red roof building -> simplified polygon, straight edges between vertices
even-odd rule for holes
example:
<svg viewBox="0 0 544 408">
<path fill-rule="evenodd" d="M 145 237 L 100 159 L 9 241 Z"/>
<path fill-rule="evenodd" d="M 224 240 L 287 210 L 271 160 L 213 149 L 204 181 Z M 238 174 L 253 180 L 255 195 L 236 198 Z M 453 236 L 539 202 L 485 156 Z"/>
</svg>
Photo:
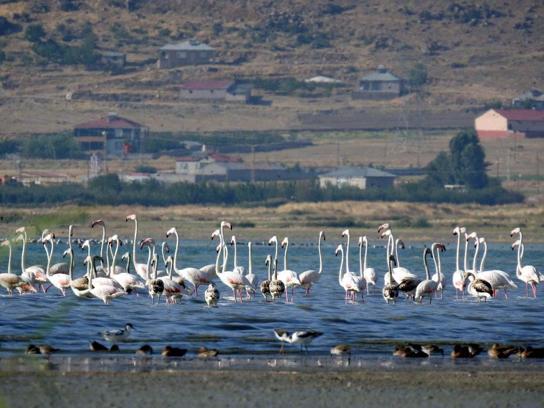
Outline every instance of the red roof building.
<svg viewBox="0 0 544 408">
<path fill-rule="evenodd" d="M 491 109 L 475 119 L 475 130 L 480 138 L 505 138 L 514 136 L 527 137 L 544 137 L 544 111 L 521 109 L 513 109 L 509 110 L 499 109 Z"/>
</svg>

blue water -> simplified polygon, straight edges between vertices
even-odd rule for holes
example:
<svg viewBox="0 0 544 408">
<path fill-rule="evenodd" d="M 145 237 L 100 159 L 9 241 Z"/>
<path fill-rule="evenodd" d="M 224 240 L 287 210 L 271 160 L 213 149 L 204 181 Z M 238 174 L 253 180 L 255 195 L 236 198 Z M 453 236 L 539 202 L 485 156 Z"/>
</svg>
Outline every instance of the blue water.
<svg viewBox="0 0 544 408">
<path fill-rule="evenodd" d="M 471 298 L 457 299 L 451 284 L 451 273 L 455 267 L 455 242 L 449 242 L 447 251 L 442 255 L 443 272 L 447 274 L 447 286 L 443 298 L 420 304 L 400 300 L 395 304 L 387 305 L 381 295 L 381 289 L 374 289 L 363 303 L 345 304 L 343 290 L 338 283 L 339 259 L 334 256 L 334 250 L 340 239 L 323 243 L 324 270 L 321 280 L 314 288 L 310 297 L 304 297 L 301 288 L 296 291 L 294 303 L 286 304 L 283 298 L 274 303 L 266 303 L 260 294 L 253 300 L 242 304 L 232 302 L 232 292 L 219 281 L 217 285 L 222 297 L 217 308 L 208 308 L 203 299 L 203 287 L 198 298 L 184 298 L 179 304 L 169 305 L 162 303 L 152 305 L 149 297 L 132 295 L 117 299 L 107 306 L 98 300 L 78 299 L 70 293 L 64 298 L 52 287 L 49 292 L 10 297 L 0 288 L 0 354 L 9 355 L 23 352 L 29 343 L 48 343 L 68 353 L 80 353 L 88 350 L 88 340 L 102 340 L 98 333 L 103 330 L 122 327 L 130 321 L 136 328 L 127 344 L 121 344 L 121 350 L 132 351 L 145 342 L 160 350 L 166 344 L 194 350 L 201 346 L 217 348 L 224 354 L 260 354 L 277 353 L 279 345 L 273 334 L 274 327 L 289 330 L 314 329 L 325 333 L 310 346 L 313 352 L 326 354 L 331 346 L 341 343 L 352 344 L 354 353 L 373 355 L 392 352 L 392 344 L 404 341 L 448 343 L 464 341 L 487 343 L 506 342 L 544 346 L 543 290 L 539 284 L 537 299 L 525 297 L 525 284 L 515 278 L 516 257 L 508 244 L 490 245 L 485 269 L 501 269 L 508 272 L 518 286 L 506 300 L 503 295 L 482 304 Z M 177 262 L 185 266 L 201 266 L 215 261 L 215 242 L 205 241 L 183 241 L 182 256 Z M 289 249 L 289 268 L 299 272 L 318 268 L 317 246 L 313 241 L 293 242 Z M 406 242 L 409 246 L 399 254 L 402 265 L 424 278 L 421 256 L 423 244 Z M 386 268 L 383 241 L 371 242 L 368 265 L 377 269 L 380 288 Z M 264 259 L 274 248 L 262 245 L 253 245 L 254 272 L 262 280 L 266 274 Z M 526 245 L 524 263 L 535 265 L 541 272 L 544 267 L 544 245 Z M 45 264 L 45 255 L 40 244 L 30 244 L 26 265 Z M 354 245 L 350 252 L 350 269 L 358 272 L 358 250 Z M 239 263 L 247 267 L 247 245 L 238 244 Z M 77 251 L 77 276 L 83 273 L 83 252 Z M 13 268 L 19 273 L 19 250 L 14 250 Z M 55 250 L 55 262 L 60 262 L 64 244 Z M 4 257 L 1 262 L 3 271 L 8 260 Z M 141 252 L 139 262 L 147 253 Z"/>
</svg>

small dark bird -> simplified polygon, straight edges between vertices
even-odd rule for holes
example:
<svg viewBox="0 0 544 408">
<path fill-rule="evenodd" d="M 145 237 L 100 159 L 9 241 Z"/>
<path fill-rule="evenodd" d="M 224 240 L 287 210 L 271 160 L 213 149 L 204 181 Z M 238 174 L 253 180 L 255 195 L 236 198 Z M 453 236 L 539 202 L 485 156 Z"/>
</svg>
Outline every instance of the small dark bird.
<svg viewBox="0 0 544 408">
<path fill-rule="evenodd" d="M 472 344 L 462 345 L 456 344 L 453 348 L 451 355 L 452 358 L 472 358 L 478 355 L 484 349 L 478 344 Z"/>
<path fill-rule="evenodd" d="M 395 346 L 393 354 L 395 356 L 405 358 L 425 358 L 429 356 L 421 350 L 421 346 L 417 345 L 408 345 L 406 346 Z"/>
<path fill-rule="evenodd" d="M 140 355 L 149 355 L 153 353 L 153 351 L 152 347 L 146 344 L 146 345 L 141 346 L 136 352 L 135 354 Z"/>
<path fill-rule="evenodd" d="M 60 350 L 49 345 L 45 344 L 46 345 L 39 345 L 38 347 L 40 351 L 41 354 L 45 354 L 46 355 L 60 351 Z"/>
<path fill-rule="evenodd" d="M 169 357 L 182 357 L 186 354 L 187 350 L 175 347 L 172 347 L 168 345 L 166 346 L 165 346 L 161 353 L 162 356 Z"/>
<path fill-rule="evenodd" d="M 508 358 L 510 355 L 515 354 L 519 352 L 519 348 L 517 347 L 505 345 L 502 345 L 495 343 L 488 349 L 488 354 L 491 358 L 504 359 Z"/>
<path fill-rule="evenodd" d="M 110 350 L 107 347 L 100 343 L 96 341 L 93 341 L 89 343 L 89 345 L 90 351 L 95 352 L 106 352 Z"/>
<path fill-rule="evenodd" d="M 444 355 L 444 352 L 442 348 L 441 348 L 436 345 L 430 344 L 426 345 L 422 345 L 422 351 L 426 353 L 429 357 L 430 356 L 433 354 L 439 354 Z"/>
<path fill-rule="evenodd" d="M 112 352 L 119 352 L 120 350 L 119 346 L 117 344 L 113 344 L 110 348 L 109 351 Z"/>
<path fill-rule="evenodd" d="M 350 355 L 351 353 L 351 346 L 346 344 L 340 344 L 335 346 L 330 349 L 330 354 L 333 355 Z"/>
<path fill-rule="evenodd" d="M 544 358 L 544 348 L 533 348 L 530 346 L 526 346 L 528 347 L 522 348 L 520 349 L 518 353 L 521 358 L 540 358 L 538 359 Z"/>
<path fill-rule="evenodd" d="M 26 354 L 32 355 L 33 354 L 41 354 L 39 347 L 33 344 L 29 344 L 27 347 L 26 352 Z"/>
<path fill-rule="evenodd" d="M 219 354 L 219 351 L 216 349 L 209 349 L 205 347 L 200 347 L 197 352 L 197 357 L 200 358 L 205 359 L 215 357 Z"/>
</svg>

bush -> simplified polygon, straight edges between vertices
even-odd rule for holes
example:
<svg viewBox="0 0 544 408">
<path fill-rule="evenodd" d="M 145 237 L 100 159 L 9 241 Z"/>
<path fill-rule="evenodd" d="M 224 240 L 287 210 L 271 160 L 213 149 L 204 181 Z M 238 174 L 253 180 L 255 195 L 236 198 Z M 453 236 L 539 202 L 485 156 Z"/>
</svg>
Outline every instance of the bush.
<svg viewBox="0 0 544 408">
<path fill-rule="evenodd" d="M 136 166 L 135 171 L 140 173 L 153 174 L 157 173 L 157 169 L 155 167 L 151 166 L 143 165 L 138 165 L 140 166 Z"/>
<path fill-rule="evenodd" d="M 27 138 L 22 142 L 21 151 L 22 156 L 26 158 L 60 159 L 76 159 L 85 157 L 80 148 L 79 145 L 71 135 L 59 134 L 61 135 L 50 135 L 34 136 Z"/>
<path fill-rule="evenodd" d="M 417 63 L 411 70 L 409 74 L 409 81 L 411 88 L 417 89 L 420 88 L 427 83 L 428 77 L 427 68 L 421 63 Z"/>
<path fill-rule="evenodd" d="M 28 26 L 27 27 L 25 31 L 25 38 L 29 41 L 33 43 L 39 42 L 44 36 L 45 38 L 46 33 L 42 25 L 40 24 L 32 24 Z"/>
<path fill-rule="evenodd" d="M 3 138 L 1 139 L 0 140 L 0 157 L 2 157 L 8 154 L 16 153 L 19 149 L 20 148 L 20 144 L 15 140 L 13 139 Z"/>
<path fill-rule="evenodd" d="M 6 17 L 0 16 L 0 36 L 12 34 L 21 31 L 21 26 L 18 24 L 10 22 Z"/>
</svg>

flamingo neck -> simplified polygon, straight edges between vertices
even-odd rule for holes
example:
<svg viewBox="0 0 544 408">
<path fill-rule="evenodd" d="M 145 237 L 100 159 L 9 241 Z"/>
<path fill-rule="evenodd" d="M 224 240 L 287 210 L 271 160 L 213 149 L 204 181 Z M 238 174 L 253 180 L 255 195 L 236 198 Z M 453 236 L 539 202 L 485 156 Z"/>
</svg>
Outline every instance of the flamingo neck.
<svg viewBox="0 0 544 408">
<path fill-rule="evenodd" d="M 233 270 L 237 268 L 238 267 L 237 260 L 237 246 L 236 239 L 233 235 L 234 256 L 233 254 L 233 266 L 234 264 Z"/>
<path fill-rule="evenodd" d="M 342 282 L 342 275 L 344 263 L 344 252 L 342 248 L 340 251 L 341 258 L 340 259 L 339 277 L 339 283 L 341 286 Z"/>
<path fill-rule="evenodd" d="M 74 261 L 73 252 L 71 248 L 69 248 L 69 269 L 68 273 L 70 281 L 73 279 L 73 265 Z"/>
<path fill-rule="evenodd" d="M 23 243 L 21 257 L 21 267 L 22 273 L 24 273 L 26 268 L 25 267 L 25 262 L 26 244 L 26 238 L 27 240 L 26 230 L 23 234 Z"/>
<path fill-rule="evenodd" d="M 8 246 L 9 255 L 8 256 L 8 274 L 11 274 L 11 268 L 12 252 L 12 248 L 10 243 Z"/>
<path fill-rule="evenodd" d="M 367 268 L 367 259 L 368 245 L 368 241 L 366 240 L 363 241 L 365 247 L 364 256 L 364 265 L 363 267 L 365 271 Z"/>
<path fill-rule="evenodd" d="M 222 272 L 223 274 L 226 270 L 228 259 L 228 249 L 226 245 L 224 245 L 223 248 L 223 261 L 222 268 Z"/>
<path fill-rule="evenodd" d="M 287 267 L 288 263 L 287 259 L 288 255 L 289 241 L 287 241 L 286 244 L 284 254 L 284 270 L 285 270 L 289 269 Z"/>
<path fill-rule="evenodd" d="M 479 250 L 479 243 L 478 238 L 476 238 L 475 247 L 475 251 L 473 259 L 473 271 L 476 276 L 477 271 L 476 266 L 477 262 L 477 258 Z"/>
<path fill-rule="evenodd" d="M 434 267 L 435 265 L 435 270 L 437 274 L 438 276 L 439 274 L 439 269 L 437 261 L 437 258 L 435 254 L 436 249 L 436 245 L 434 243 L 431 248 L 431 252 L 433 257 Z M 429 279 L 428 277 L 426 278 Z M 426 274 L 428 275 L 428 273 Z"/>
<path fill-rule="evenodd" d="M 111 247 L 109 243 L 108 244 L 106 248 L 106 276 L 109 277 L 111 272 L 110 263 L 109 251 L 111 251 Z"/>
<path fill-rule="evenodd" d="M 248 274 L 252 274 L 252 245 L 250 241 L 248 244 Z"/>
<path fill-rule="evenodd" d="M 360 276 L 362 277 L 364 276 L 363 271 L 364 270 L 363 267 L 362 252 L 363 242 L 361 242 L 361 243 L 359 246 L 359 262 Z"/>
<path fill-rule="evenodd" d="M 219 270 L 219 260 L 221 256 L 222 251 L 222 247 L 220 244 L 220 247 L 218 251 L 217 252 L 216 260 L 215 265 L 215 271 L 217 275 L 220 275 L 221 272 Z"/>
<path fill-rule="evenodd" d="M 137 260 L 136 253 L 137 238 L 138 226 L 138 224 L 137 219 L 134 219 L 135 225 L 134 231 L 133 246 L 133 252 L 132 256 L 133 266 L 136 271 Z M 149 269 L 149 264 L 148 267 Z"/>
<path fill-rule="evenodd" d="M 271 279 L 271 273 L 272 265 L 272 261 L 270 258 L 268 261 L 268 281 L 272 280 Z"/>
<path fill-rule="evenodd" d="M 323 270 L 323 263 L 322 256 L 321 245 L 322 233 L 319 234 L 318 243 L 318 247 L 319 263 L 319 267 L 318 274 L 321 274 Z"/>
<path fill-rule="evenodd" d="M 480 267 L 479 272 L 482 272 L 484 269 L 485 261 L 487 253 L 487 245 L 486 241 L 483 242 L 484 250 L 480 264 Z"/>
<path fill-rule="evenodd" d="M 111 273 L 114 274 L 115 272 L 116 260 L 116 256 L 117 258 L 120 243 L 119 240 L 116 240 L 116 245 L 115 250 L 112 254 L 112 260 Z"/>
<path fill-rule="evenodd" d="M 468 240 L 465 238 L 464 259 L 464 272 L 467 272 L 468 270 Z"/>
<path fill-rule="evenodd" d="M 49 277 L 50 277 L 50 269 L 52 250 L 51 253 L 47 250 L 46 246 L 47 242 L 46 244 L 45 242 L 44 247 L 46 251 L 47 260 L 46 271 L 46 276 Z"/>
<path fill-rule="evenodd" d="M 521 260 L 521 248 L 523 244 L 522 245 L 521 240 L 519 246 L 518 244 L 517 253 L 517 268 L 516 273 L 522 269 Z"/>
<path fill-rule="evenodd" d="M 460 238 L 461 240 L 460 231 L 457 235 L 457 239 L 456 258 L 456 271 L 458 271 L 460 266 Z"/>
<path fill-rule="evenodd" d="M 426 251 L 424 251 L 423 259 L 425 272 L 426 276 L 426 280 L 430 280 L 429 268 L 428 267 L 427 256 L 428 252 Z M 431 249 L 431 253 L 433 250 L 434 249 Z M 436 265 L 436 260 L 435 262 L 435 267 Z M 434 259 L 434 256 L 433 257 Z"/>
<path fill-rule="evenodd" d="M 345 255 L 345 259 L 346 273 L 348 273 L 350 272 L 349 265 L 349 255 L 350 239 L 350 235 L 348 232 L 347 237 L 347 241 Z"/>
<path fill-rule="evenodd" d="M 177 271 L 178 270 L 177 265 L 177 260 L 179 248 L 179 235 L 177 231 L 177 229 L 175 229 L 174 232 L 176 238 L 176 242 L 174 254 L 173 265 L 173 269 Z"/>
<path fill-rule="evenodd" d="M 394 244 L 395 258 L 397 263 L 397 267 L 400 267 L 400 260 L 398 254 L 398 239 L 396 240 L 394 240 Z"/>
</svg>

